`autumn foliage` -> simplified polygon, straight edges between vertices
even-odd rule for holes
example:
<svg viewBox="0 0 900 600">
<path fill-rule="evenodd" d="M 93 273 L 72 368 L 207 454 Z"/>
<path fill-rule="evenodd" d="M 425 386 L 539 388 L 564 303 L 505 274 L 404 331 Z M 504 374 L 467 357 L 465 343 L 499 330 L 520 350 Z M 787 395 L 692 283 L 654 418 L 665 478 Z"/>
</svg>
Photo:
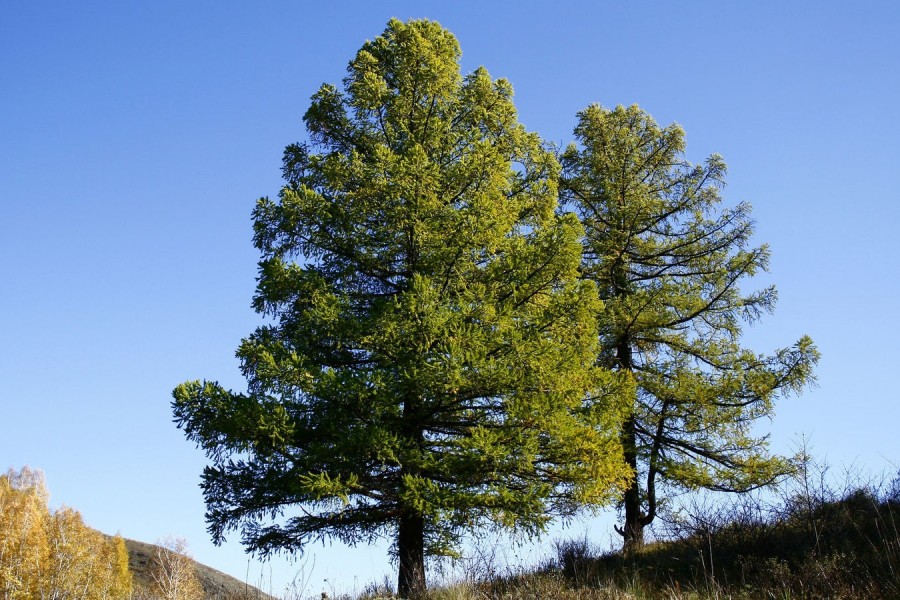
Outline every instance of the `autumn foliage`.
<svg viewBox="0 0 900 600">
<path fill-rule="evenodd" d="M 0 477 L 0 596 L 3 600 L 62 599 L 81 600 L 130 598 L 132 590 L 132 578 L 128 564 L 128 555 L 123 538 L 116 536 L 111 538 L 85 525 L 79 512 L 66 506 L 52 511 L 48 504 L 49 497 L 42 472 L 25 467 L 20 471 L 10 470 Z"/>
</svg>

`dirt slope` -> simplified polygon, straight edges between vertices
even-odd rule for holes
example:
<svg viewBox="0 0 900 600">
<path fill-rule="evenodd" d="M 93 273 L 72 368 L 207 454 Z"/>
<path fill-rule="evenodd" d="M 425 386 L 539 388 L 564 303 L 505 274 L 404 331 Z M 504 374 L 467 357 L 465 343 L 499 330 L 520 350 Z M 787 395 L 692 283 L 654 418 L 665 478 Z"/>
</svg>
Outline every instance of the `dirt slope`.
<svg viewBox="0 0 900 600">
<path fill-rule="evenodd" d="M 207 600 L 276 600 L 271 596 L 264 593 L 255 587 L 228 575 L 200 563 L 195 562 L 196 571 L 201 584 L 205 590 Z M 125 543 L 129 553 L 129 564 L 134 576 L 134 583 L 136 588 L 148 589 L 152 581 L 150 574 L 150 570 L 157 552 L 157 546 L 135 540 L 125 539 Z"/>
</svg>

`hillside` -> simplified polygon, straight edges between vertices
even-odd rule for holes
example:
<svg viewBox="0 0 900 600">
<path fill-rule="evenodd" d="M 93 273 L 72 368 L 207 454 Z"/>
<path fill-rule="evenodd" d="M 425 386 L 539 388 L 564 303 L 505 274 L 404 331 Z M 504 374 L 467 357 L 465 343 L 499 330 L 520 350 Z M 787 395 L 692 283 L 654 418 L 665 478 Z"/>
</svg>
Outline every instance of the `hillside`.
<svg viewBox="0 0 900 600">
<path fill-rule="evenodd" d="M 276 600 L 271 596 L 264 593 L 255 587 L 226 574 L 194 561 L 198 578 L 204 590 L 206 600 Z M 141 588 L 145 589 L 149 588 L 152 582 L 150 570 L 157 553 L 158 546 L 134 540 L 124 539 L 129 555 L 129 566 L 133 574 L 135 589 Z"/>
<path fill-rule="evenodd" d="M 484 568 L 472 583 L 455 588 L 452 595 L 431 597 L 459 600 L 657 600 L 756 600 L 765 598 L 896 600 L 900 597 L 900 476 L 886 486 L 865 485 L 836 491 L 826 488 L 801 490 L 769 504 L 745 495 L 731 504 L 696 507 L 692 514 L 685 512 L 673 531 L 676 535 L 672 539 L 650 543 L 627 559 L 618 551 L 601 552 L 586 539 L 558 543 L 556 557 L 534 572 Z"/>
</svg>

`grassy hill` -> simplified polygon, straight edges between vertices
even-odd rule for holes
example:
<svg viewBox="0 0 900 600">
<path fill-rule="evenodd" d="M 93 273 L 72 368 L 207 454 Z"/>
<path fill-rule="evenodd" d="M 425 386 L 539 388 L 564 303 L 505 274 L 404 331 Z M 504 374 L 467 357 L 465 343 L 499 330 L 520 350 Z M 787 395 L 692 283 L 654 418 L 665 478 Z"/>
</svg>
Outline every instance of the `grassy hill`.
<svg viewBox="0 0 900 600">
<path fill-rule="evenodd" d="M 507 600 L 532 598 L 536 600 L 670 600 L 843 599 L 900 600 L 900 477 L 888 487 L 858 486 L 836 491 L 823 488 L 809 491 L 802 488 L 772 504 L 742 497 L 729 506 L 705 506 L 689 512 L 674 527 L 671 540 L 652 543 L 629 559 L 616 552 L 599 553 L 587 540 L 558 543 L 557 556 L 532 573 L 486 569 L 471 582 L 431 592 L 431 600 Z"/>
<path fill-rule="evenodd" d="M 272 596 L 268 595 L 251 585 L 200 563 L 193 562 L 197 576 L 204 590 L 206 600 L 275 600 Z M 153 584 L 150 572 L 159 548 L 155 545 L 134 540 L 124 539 L 129 555 L 129 566 L 133 574 L 135 589 L 147 589 Z"/>
</svg>

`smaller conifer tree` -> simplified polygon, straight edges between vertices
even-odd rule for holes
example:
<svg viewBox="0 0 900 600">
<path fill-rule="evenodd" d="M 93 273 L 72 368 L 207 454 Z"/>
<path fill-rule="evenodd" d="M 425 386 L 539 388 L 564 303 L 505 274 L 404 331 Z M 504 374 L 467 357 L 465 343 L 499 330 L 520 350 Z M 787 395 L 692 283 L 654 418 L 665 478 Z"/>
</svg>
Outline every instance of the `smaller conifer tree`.
<svg viewBox="0 0 900 600">
<path fill-rule="evenodd" d="M 684 160 L 684 131 L 676 124 L 661 129 L 651 116 L 636 106 L 607 109 L 594 104 L 579 114 L 575 143 L 564 152 L 561 185 L 564 206 L 577 214 L 585 227 L 583 277 L 596 284 L 604 304 L 599 316 L 600 365 L 627 375 L 635 384 L 631 414 L 620 431 L 626 459 L 636 476 L 624 495 L 624 547 L 627 552 L 643 545 L 644 529 L 657 516 L 658 482 L 679 488 L 745 491 L 770 483 L 791 469 L 787 460 L 767 452 L 766 436 L 755 437 L 750 427 L 760 419 L 772 415 L 777 396 L 799 390 L 811 382 L 818 353 L 808 336 L 770 355 L 760 355 L 740 346 L 741 327 L 775 308 L 775 287 L 743 294 L 738 285 L 768 267 L 768 246 L 752 247 L 753 225 L 747 203 L 723 209 L 720 193 L 726 170 L 723 159 L 715 154 L 698 166 Z"/>
</svg>

